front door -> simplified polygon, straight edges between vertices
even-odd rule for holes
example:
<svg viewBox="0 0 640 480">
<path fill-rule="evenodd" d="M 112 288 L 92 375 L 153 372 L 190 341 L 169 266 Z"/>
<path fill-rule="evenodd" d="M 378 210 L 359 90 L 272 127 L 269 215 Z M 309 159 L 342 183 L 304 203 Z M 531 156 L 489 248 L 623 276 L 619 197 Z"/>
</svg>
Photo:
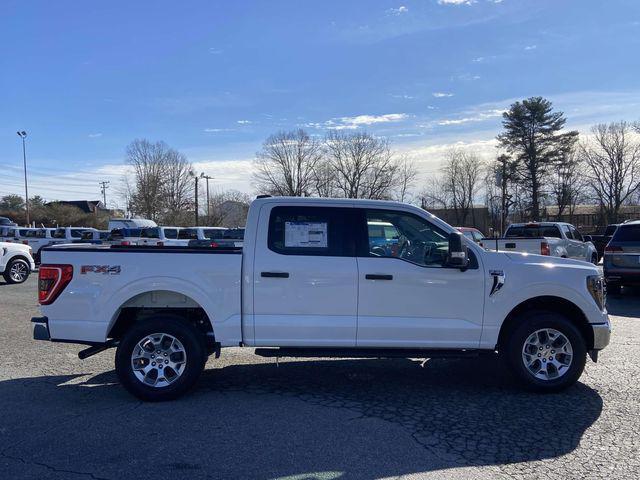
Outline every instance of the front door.
<svg viewBox="0 0 640 480">
<path fill-rule="evenodd" d="M 351 216 L 354 210 L 350 206 L 342 207 L 277 206 L 263 208 L 260 215 L 257 239 L 265 244 L 257 244 L 253 268 L 254 314 L 255 346 L 355 346 L 357 314 L 357 264 L 355 256 L 355 242 L 351 231 L 353 224 Z"/>
<path fill-rule="evenodd" d="M 373 346 L 429 348 L 478 348 L 482 327 L 485 291 L 485 278 L 475 255 L 471 251 L 472 265 L 465 271 L 444 266 L 448 245 L 448 236 L 444 231 L 426 219 L 413 213 L 384 210 L 362 210 L 361 222 L 368 224 L 359 230 L 368 234 L 367 242 L 358 248 L 358 263 L 359 277 L 357 345 L 362 347 Z M 382 246 L 379 237 L 372 236 L 382 224 L 388 230 L 393 228 L 397 233 Z"/>
</svg>

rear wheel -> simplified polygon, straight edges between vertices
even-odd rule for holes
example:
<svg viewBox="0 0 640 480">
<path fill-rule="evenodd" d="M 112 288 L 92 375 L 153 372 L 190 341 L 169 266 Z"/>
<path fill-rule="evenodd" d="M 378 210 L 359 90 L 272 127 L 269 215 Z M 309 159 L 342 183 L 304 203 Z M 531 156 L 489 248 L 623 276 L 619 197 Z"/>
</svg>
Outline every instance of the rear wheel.
<svg viewBox="0 0 640 480">
<path fill-rule="evenodd" d="M 28 263 L 24 259 L 16 258 L 18 259 L 11 260 L 7 266 L 3 275 L 6 282 L 12 284 L 17 284 L 22 283 L 26 281 L 30 274 L 30 267 Z"/>
<path fill-rule="evenodd" d="M 542 392 L 552 392 L 562 390 L 574 384 L 582 374 L 586 359 L 586 346 L 585 341 L 577 327 L 563 315 L 553 312 L 539 311 L 526 312 L 521 316 L 519 324 L 512 332 L 506 342 L 506 359 L 512 372 L 525 387 Z"/>
<path fill-rule="evenodd" d="M 204 368 L 207 357 L 204 335 L 191 325 L 178 317 L 164 316 L 143 321 L 133 326 L 124 336 L 117 349 L 115 361 L 116 372 L 123 386 L 132 394 L 144 401 L 162 401 L 176 399 L 189 390 L 196 382 Z"/>
</svg>

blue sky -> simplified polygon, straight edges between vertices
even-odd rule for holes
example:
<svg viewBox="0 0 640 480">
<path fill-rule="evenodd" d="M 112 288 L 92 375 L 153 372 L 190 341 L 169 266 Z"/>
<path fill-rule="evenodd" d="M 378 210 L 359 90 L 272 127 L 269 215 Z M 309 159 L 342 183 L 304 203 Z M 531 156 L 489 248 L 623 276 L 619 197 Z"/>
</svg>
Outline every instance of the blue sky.
<svg viewBox="0 0 640 480">
<path fill-rule="evenodd" d="M 568 116 L 569 126 L 586 132 L 590 124 L 602 121 L 640 119 L 640 1 L 537 0 L 265 1 L 137 2 L 3 1 L 0 20 L 0 194 L 21 192 L 21 147 L 15 130 L 26 129 L 32 193 L 49 199 L 98 198 L 98 180 L 111 180 L 113 194 L 122 169 L 125 146 L 135 137 L 162 140 L 187 154 L 200 170 L 216 177 L 216 187 L 250 190 L 251 159 L 269 133 L 300 127 L 322 136 L 328 129 L 363 130 L 390 138 L 394 147 L 417 160 L 422 179 L 436 171 L 441 153 L 451 144 L 464 144 L 486 156 L 492 156 L 501 113 L 512 101 L 534 95 L 548 96 Z"/>
</svg>

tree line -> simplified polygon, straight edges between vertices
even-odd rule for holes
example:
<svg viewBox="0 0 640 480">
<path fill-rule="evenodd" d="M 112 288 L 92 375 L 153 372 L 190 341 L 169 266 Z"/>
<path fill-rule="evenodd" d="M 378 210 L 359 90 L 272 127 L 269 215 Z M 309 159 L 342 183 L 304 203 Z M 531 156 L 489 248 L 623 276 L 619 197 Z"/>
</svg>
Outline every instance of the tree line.
<svg viewBox="0 0 640 480">
<path fill-rule="evenodd" d="M 482 193 L 492 217 L 501 219 L 494 224 L 506 225 L 506 218 L 515 216 L 524 221 L 540 221 L 544 207 L 557 206 L 557 215 L 573 215 L 578 204 L 589 203 L 598 205 L 606 223 L 617 223 L 621 217 L 621 208 L 626 204 L 637 205 L 640 199 L 640 125 L 623 121 L 593 125 L 588 136 L 581 139 L 577 131 L 565 131 L 566 119 L 563 112 L 555 111 L 551 102 L 541 97 L 533 97 L 512 104 L 503 114 L 502 131 L 497 137 L 498 154 L 492 161 L 484 161 L 473 152 L 462 149 L 452 149 L 446 154 L 438 176 L 428 180 L 421 195 L 423 207 L 453 209 L 457 224 L 467 224 Z"/>
</svg>

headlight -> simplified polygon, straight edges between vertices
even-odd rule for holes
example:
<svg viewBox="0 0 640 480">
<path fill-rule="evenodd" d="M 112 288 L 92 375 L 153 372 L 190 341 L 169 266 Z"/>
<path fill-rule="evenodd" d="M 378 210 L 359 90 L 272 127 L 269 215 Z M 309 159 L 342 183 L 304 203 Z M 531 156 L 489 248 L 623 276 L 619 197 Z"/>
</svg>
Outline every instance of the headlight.
<svg viewBox="0 0 640 480">
<path fill-rule="evenodd" d="M 603 277 L 600 275 L 593 275 L 587 277 L 587 288 L 600 310 L 603 310 L 604 308 L 606 297 L 605 283 Z"/>
</svg>

